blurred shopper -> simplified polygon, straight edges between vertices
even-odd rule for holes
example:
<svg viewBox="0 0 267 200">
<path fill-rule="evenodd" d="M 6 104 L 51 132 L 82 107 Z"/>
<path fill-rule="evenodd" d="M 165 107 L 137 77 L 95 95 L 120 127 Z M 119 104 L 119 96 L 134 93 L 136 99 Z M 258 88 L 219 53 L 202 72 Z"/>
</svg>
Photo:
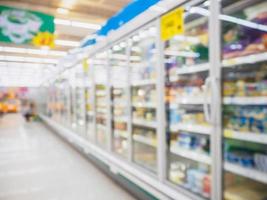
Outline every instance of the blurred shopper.
<svg viewBox="0 0 267 200">
<path fill-rule="evenodd" d="M 35 104 L 32 102 L 28 103 L 25 107 L 24 116 L 27 122 L 28 122 L 32 121 L 35 117 L 36 115 L 35 108 Z"/>
<path fill-rule="evenodd" d="M 0 119 L 4 114 L 4 107 L 3 102 L 0 101 Z"/>
</svg>

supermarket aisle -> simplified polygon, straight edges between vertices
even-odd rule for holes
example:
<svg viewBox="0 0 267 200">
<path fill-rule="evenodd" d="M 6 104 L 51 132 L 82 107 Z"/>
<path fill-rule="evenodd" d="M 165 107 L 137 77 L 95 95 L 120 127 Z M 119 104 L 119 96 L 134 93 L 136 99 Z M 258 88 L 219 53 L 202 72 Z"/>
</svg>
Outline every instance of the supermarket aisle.
<svg viewBox="0 0 267 200">
<path fill-rule="evenodd" d="M 17 114 L 11 114 L 0 120 L 0 199 L 3 200 L 83 200 L 103 200 L 134 199 L 131 196 L 114 183 L 78 153 L 58 138 L 41 124 L 35 122 L 26 124 L 21 116 Z"/>
</svg>

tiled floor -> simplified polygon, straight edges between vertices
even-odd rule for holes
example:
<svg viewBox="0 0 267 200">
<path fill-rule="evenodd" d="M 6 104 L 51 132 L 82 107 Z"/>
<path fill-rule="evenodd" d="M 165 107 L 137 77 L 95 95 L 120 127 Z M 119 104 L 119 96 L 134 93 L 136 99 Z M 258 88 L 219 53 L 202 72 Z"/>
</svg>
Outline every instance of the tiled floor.
<svg viewBox="0 0 267 200">
<path fill-rule="evenodd" d="M 34 122 L 30 123 L 25 123 L 21 116 L 17 114 L 11 114 L 0 120 L 0 200 L 91 200 L 128 200 L 135 199 L 114 183 L 84 158 L 43 126 L 42 124 Z"/>
</svg>

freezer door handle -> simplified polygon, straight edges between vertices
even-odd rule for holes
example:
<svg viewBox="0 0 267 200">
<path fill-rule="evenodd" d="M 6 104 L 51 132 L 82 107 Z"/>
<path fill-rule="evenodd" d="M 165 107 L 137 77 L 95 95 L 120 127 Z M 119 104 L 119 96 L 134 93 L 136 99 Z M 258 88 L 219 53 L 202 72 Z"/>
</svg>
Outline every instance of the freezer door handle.
<svg viewBox="0 0 267 200">
<path fill-rule="evenodd" d="M 211 115 L 209 110 L 209 106 L 210 100 L 211 99 L 209 95 L 209 90 L 211 86 L 212 82 L 212 81 L 211 77 L 207 77 L 205 81 L 205 84 L 202 86 L 203 90 L 204 98 L 203 109 L 205 118 L 208 123 L 211 123 Z"/>
</svg>

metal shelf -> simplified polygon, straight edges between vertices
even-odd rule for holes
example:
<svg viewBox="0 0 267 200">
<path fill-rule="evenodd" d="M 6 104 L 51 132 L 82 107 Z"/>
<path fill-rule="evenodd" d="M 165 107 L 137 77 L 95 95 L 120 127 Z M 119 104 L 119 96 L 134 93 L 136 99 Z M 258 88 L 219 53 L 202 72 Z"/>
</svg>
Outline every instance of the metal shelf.
<svg viewBox="0 0 267 200">
<path fill-rule="evenodd" d="M 132 121 L 134 125 L 137 125 L 146 127 L 151 128 L 155 128 L 153 129 L 157 128 L 157 123 L 155 122 L 151 122 L 150 120 L 150 122 L 143 119 L 133 119 L 133 121 Z"/>
<path fill-rule="evenodd" d="M 100 124 L 96 124 L 96 128 L 102 130 L 107 130 L 107 127 L 104 125 Z"/>
<path fill-rule="evenodd" d="M 106 95 L 106 91 L 97 91 L 96 94 L 97 97 L 105 97 Z"/>
<path fill-rule="evenodd" d="M 211 158 L 210 156 L 203 153 L 195 152 L 197 151 L 190 150 L 176 146 L 171 146 L 170 148 L 170 152 L 179 156 L 192 160 L 203 163 L 210 165 L 211 163 Z"/>
<path fill-rule="evenodd" d="M 140 80 L 132 82 L 131 86 L 132 85 L 134 87 L 142 86 L 151 85 L 155 85 L 156 84 L 156 80 L 151 79 L 153 80 L 148 79 L 146 80 L 145 78 L 144 80 Z"/>
<path fill-rule="evenodd" d="M 171 103 L 170 104 L 170 108 L 176 109 L 177 108 L 179 104 L 197 105 L 202 105 L 206 102 L 205 101 L 203 97 L 179 97 L 179 99 L 176 99 L 175 102 Z M 210 99 L 209 101 L 206 103 L 210 103 Z"/>
<path fill-rule="evenodd" d="M 223 60 L 222 65 L 224 67 L 233 67 L 237 65 L 248 64 L 256 63 L 258 62 L 267 61 L 267 53 L 265 52 L 266 53 L 261 53 L 245 56 L 239 57 L 228 59 Z"/>
<path fill-rule="evenodd" d="M 126 131 L 118 130 L 114 130 L 113 132 L 114 136 L 119 137 L 126 139 L 128 139 L 128 132 Z"/>
<path fill-rule="evenodd" d="M 267 97 L 263 96 L 261 97 L 224 97 L 223 100 L 224 104 L 228 104 L 243 105 L 267 105 Z"/>
<path fill-rule="evenodd" d="M 133 102 L 132 107 L 141 108 L 154 108 L 155 109 L 156 107 L 156 103 L 146 102 L 137 102 L 139 103 L 134 103 Z"/>
<path fill-rule="evenodd" d="M 113 116 L 113 121 L 117 122 L 121 122 L 126 123 L 129 121 L 127 117 L 123 116 L 122 117 L 120 116 Z"/>
<path fill-rule="evenodd" d="M 236 164 L 228 163 L 230 162 L 225 162 L 224 167 L 225 170 L 235 174 L 237 174 L 241 176 L 249 178 L 253 180 L 261 182 L 267 184 L 267 173 L 263 172 L 260 171 L 256 169 L 248 168 L 243 167 Z"/>
<path fill-rule="evenodd" d="M 211 130 L 212 130 L 210 126 L 199 125 L 189 124 L 177 123 L 179 124 L 171 125 L 170 127 L 170 131 L 172 132 L 176 132 L 180 130 L 191 132 L 207 135 L 210 135 L 211 134 Z"/>
<path fill-rule="evenodd" d="M 267 133 L 260 133 L 244 132 L 240 132 L 228 129 L 225 129 L 224 132 L 224 136 L 225 138 L 234 139 L 245 141 L 259 143 L 263 144 L 267 144 Z"/>
<path fill-rule="evenodd" d="M 157 147 L 157 143 L 155 139 L 148 138 L 144 136 L 140 135 L 133 135 L 134 142 L 135 141 L 136 141 L 140 143 L 145 144 L 149 146 L 155 147 L 155 148 Z"/>
</svg>

